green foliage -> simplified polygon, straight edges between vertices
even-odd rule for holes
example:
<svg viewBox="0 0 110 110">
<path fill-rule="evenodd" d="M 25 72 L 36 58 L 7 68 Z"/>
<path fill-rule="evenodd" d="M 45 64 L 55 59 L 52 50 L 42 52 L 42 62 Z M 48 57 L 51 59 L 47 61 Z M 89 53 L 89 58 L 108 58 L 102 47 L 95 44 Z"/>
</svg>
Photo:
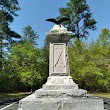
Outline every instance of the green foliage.
<svg viewBox="0 0 110 110">
<path fill-rule="evenodd" d="M 37 85 L 35 86 L 39 88 L 42 83 L 43 77 L 40 75 L 42 74 L 41 71 L 41 66 L 43 62 L 42 57 L 42 49 L 37 48 L 35 45 L 34 39 L 38 38 L 37 33 L 36 35 L 32 28 L 33 27 L 27 26 L 29 27 L 24 28 L 23 35 L 26 35 L 22 37 L 20 43 L 17 43 L 11 48 L 11 52 L 9 56 L 9 59 L 12 63 L 12 67 L 15 69 L 16 73 L 17 74 L 18 74 L 20 78 L 24 85 L 30 85 L 32 90 L 32 86 Z"/>
<path fill-rule="evenodd" d="M 60 16 L 58 17 L 65 17 L 70 18 L 70 21 L 65 22 L 64 24 L 67 28 L 73 32 L 73 37 L 75 37 L 79 39 L 80 41 L 83 38 L 87 38 L 89 33 L 88 30 L 95 30 L 96 28 L 95 23 L 96 25 L 96 21 L 95 21 L 93 17 L 92 19 L 92 12 L 91 14 L 90 9 L 87 3 L 86 4 L 86 0 L 71 0 L 69 1 L 71 2 L 67 3 L 67 7 L 65 8 L 61 8 L 59 9 L 60 13 Z"/>
<path fill-rule="evenodd" d="M 12 62 L 10 60 L 4 59 L 3 64 L 2 74 L 1 72 L 0 75 L 0 92 L 5 92 L 3 91 L 7 92 L 11 91 L 10 92 L 16 91 L 16 90 L 19 86 L 20 85 L 19 81 L 19 77 L 17 73 L 16 75 L 15 69 L 16 68 L 12 67 Z"/>
<path fill-rule="evenodd" d="M 22 38 L 22 39 L 21 43 L 22 41 L 26 41 L 29 42 L 27 41 L 34 43 L 32 44 L 37 45 L 36 41 L 38 38 L 37 32 L 34 32 L 34 31 L 31 26 L 26 26 L 23 30 L 23 34 L 24 34 Z"/>
<path fill-rule="evenodd" d="M 13 37 L 14 38 L 18 38 L 21 36 L 19 35 L 15 32 L 16 31 L 11 30 L 9 24 L 13 22 L 14 18 L 14 16 L 18 16 L 16 13 L 16 11 L 20 10 L 18 3 L 18 1 L 16 0 L 1 0 L 0 3 L 0 72 L 2 72 L 2 68 L 3 62 L 2 63 L 3 58 L 4 48 L 6 49 L 7 46 L 8 48 L 9 50 L 9 48 L 12 44 L 14 41 Z"/>
<path fill-rule="evenodd" d="M 75 40 L 75 43 L 69 47 L 70 68 L 71 74 L 74 80 L 78 83 L 81 88 L 84 88 L 93 91 L 109 91 L 110 89 L 110 42 L 110 31 L 107 29 L 103 29 L 101 34 L 97 41 L 95 42 L 92 41 L 91 43 L 87 45 L 86 43 Z"/>
<path fill-rule="evenodd" d="M 17 90 L 24 91 L 35 90 L 39 88 L 42 84 L 46 82 L 46 78 L 48 77 L 49 69 L 49 45 L 45 44 L 44 48 L 38 48 L 35 43 L 36 42 L 31 42 L 33 41 L 28 39 L 28 40 L 23 39 L 23 35 L 20 42 L 13 45 L 13 46 L 9 55 L 5 56 L 8 59 L 4 59 L 3 73 L 1 74 L 0 75 L 0 83 L 3 85 L 0 85 L 0 90 L 9 91 L 13 91 Z M 86 89 L 90 91 L 97 91 L 106 92 L 110 91 L 110 41 L 110 30 L 106 29 L 101 30 L 103 31 L 102 32 L 99 37 L 95 42 L 91 40 L 91 43 L 87 44 L 85 42 L 81 42 L 76 38 L 74 38 L 74 44 L 69 44 L 69 59 L 70 69 L 71 77 L 72 75 L 74 81 L 79 84 L 80 88 L 82 88 Z"/>
<path fill-rule="evenodd" d="M 44 48 L 38 48 L 37 45 L 37 41 L 38 37 L 37 33 L 33 30 L 31 26 L 28 26 L 23 29 L 23 35 L 19 41 L 18 42 L 14 42 L 15 38 L 19 38 L 20 36 L 15 32 L 10 29 L 9 24 L 13 22 L 15 16 L 18 16 L 15 12 L 19 10 L 20 9 L 17 0 L 1 0 L 0 5 L 0 60 L 0 92 L 19 91 L 29 91 L 31 88 L 31 91 L 38 89 L 42 84 L 46 82 L 46 78 L 48 77 L 49 69 L 49 45 L 46 41 Z M 92 18 L 92 14 L 88 5 L 85 0 L 70 0 L 69 4 L 68 2 L 66 8 L 60 8 L 59 10 L 61 15 L 58 17 L 66 17 L 70 18 L 70 21 L 64 22 L 64 24 L 67 28 L 73 32 L 74 42 L 72 45 L 70 42 L 69 49 L 69 57 L 70 69 L 71 75 L 76 83 L 78 83 L 81 88 L 87 89 L 91 91 L 106 91 L 106 92 L 110 91 L 110 30 L 105 28 L 101 30 L 103 31 L 102 32 L 99 37 L 95 42 L 93 40 L 91 43 L 87 44 L 85 42 L 81 42 L 80 40 L 88 36 L 88 30 L 94 30 L 97 28 L 95 27 L 96 21 Z M 6 49 L 7 46 L 10 50 L 8 54 L 3 51 L 4 47 Z"/>
<path fill-rule="evenodd" d="M 48 61 L 49 57 L 47 60 L 48 52 L 48 48 L 38 48 L 37 46 L 37 42 L 38 36 L 36 32 L 35 33 L 31 26 L 28 26 L 23 29 L 23 35 L 20 40 L 11 47 L 11 49 L 10 53 L 6 54 L 4 54 L 3 67 L 2 71 L 4 72 L 1 74 L 0 75 L 0 83 L 3 85 L 0 85 L 0 90 L 1 92 L 6 91 L 4 92 L 18 91 L 27 91 L 31 90 L 32 91 L 38 89 L 42 84 L 46 82 L 46 79 L 48 75 Z"/>
<path fill-rule="evenodd" d="M 15 32 L 10 29 L 9 24 L 10 23 L 12 23 L 14 19 L 14 16 L 18 16 L 16 13 L 16 11 L 20 10 L 18 3 L 18 1 L 16 0 L 11 1 L 13 0 L 1 0 L 0 3 L 0 38 L 4 40 L 6 40 L 11 43 L 12 43 L 12 38 L 14 37 L 15 38 L 19 38 L 20 36 Z"/>
</svg>

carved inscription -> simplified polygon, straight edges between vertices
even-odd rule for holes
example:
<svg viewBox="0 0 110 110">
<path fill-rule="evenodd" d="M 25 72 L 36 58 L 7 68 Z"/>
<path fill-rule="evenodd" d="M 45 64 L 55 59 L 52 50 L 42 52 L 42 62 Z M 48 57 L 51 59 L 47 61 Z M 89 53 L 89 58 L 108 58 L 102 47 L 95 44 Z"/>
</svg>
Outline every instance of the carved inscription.
<svg viewBox="0 0 110 110">
<path fill-rule="evenodd" d="M 53 72 L 56 73 L 65 73 L 65 68 L 66 70 L 65 63 L 65 51 L 64 44 L 58 44 L 60 45 L 56 44 L 56 46 L 54 43 L 53 50 L 54 54 L 53 55 L 53 60 L 54 58 L 53 65 Z"/>
</svg>

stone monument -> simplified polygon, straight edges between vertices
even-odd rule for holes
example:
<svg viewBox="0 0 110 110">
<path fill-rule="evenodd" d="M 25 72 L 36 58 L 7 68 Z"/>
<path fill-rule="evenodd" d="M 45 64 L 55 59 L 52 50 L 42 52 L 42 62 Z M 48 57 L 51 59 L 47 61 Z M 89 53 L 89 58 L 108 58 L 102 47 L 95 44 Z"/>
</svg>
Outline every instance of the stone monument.
<svg viewBox="0 0 110 110">
<path fill-rule="evenodd" d="M 54 25 L 54 27 L 46 34 L 46 38 L 50 45 L 49 67 L 49 76 L 46 83 L 43 85 L 41 89 L 37 90 L 31 95 L 19 101 L 19 110 L 104 110 L 103 101 L 102 99 L 96 97 L 90 96 L 87 95 L 87 91 L 82 89 L 79 89 L 77 84 L 75 83 L 70 75 L 68 53 L 68 43 L 73 32 L 69 31 L 61 25 Z"/>
</svg>

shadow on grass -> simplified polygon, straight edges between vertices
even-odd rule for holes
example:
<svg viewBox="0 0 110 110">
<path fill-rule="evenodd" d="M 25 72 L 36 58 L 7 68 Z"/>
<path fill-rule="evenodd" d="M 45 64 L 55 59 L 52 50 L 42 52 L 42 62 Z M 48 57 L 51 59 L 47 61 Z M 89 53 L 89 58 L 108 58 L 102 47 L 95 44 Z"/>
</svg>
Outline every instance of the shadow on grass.
<svg viewBox="0 0 110 110">
<path fill-rule="evenodd" d="M 15 102 L 18 101 L 23 98 L 31 94 L 31 92 L 25 92 L 23 93 L 0 93 L 0 105 L 7 103 Z"/>
</svg>

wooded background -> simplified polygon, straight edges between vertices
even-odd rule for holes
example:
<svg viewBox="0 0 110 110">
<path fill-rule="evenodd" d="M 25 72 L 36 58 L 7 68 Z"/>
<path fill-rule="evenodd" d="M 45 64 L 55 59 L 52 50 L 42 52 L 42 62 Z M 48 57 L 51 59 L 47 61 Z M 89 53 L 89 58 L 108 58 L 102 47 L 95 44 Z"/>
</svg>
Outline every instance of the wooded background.
<svg viewBox="0 0 110 110">
<path fill-rule="evenodd" d="M 44 48 L 40 48 L 37 43 L 37 40 L 39 37 L 36 31 L 35 32 L 31 26 L 27 26 L 23 28 L 23 32 L 21 36 L 10 28 L 10 22 L 11 24 L 14 20 L 14 16 L 18 16 L 15 12 L 20 10 L 20 8 L 17 0 L 1 0 L 0 3 L 0 92 L 6 92 L 29 91 L 33 91 L 41 87 L 46 81 L 49 74 L 49 46 L 47 42 L 45 40 L 44 44 Z M 110 30 L 105 27 L 102 30 L 102 31 L 95 42 L 94 40 L 88 43 L 87 41 L 89 34 L 89 30 L 96 30 L 96 23 L 97 23 L 93 17 L 90 9 L 88 5 L 85 0 L 70 0 L 67 4 L 67 8 L 60 8 L 59 10 L 60 14 L 61 15 L 56 18 L 67 17 L 71 20 L 70 21 L 64 22 L 63 25 L 69 30 L 73 32 L 71 41 L 69 43 L 69 63 L 71 76 L 72 76 L 74 81 L 78 84 L 80 88 L 86 89 L 90 91 L 105 92 L 109 92 L 110 90 Z"/>
</svg>

